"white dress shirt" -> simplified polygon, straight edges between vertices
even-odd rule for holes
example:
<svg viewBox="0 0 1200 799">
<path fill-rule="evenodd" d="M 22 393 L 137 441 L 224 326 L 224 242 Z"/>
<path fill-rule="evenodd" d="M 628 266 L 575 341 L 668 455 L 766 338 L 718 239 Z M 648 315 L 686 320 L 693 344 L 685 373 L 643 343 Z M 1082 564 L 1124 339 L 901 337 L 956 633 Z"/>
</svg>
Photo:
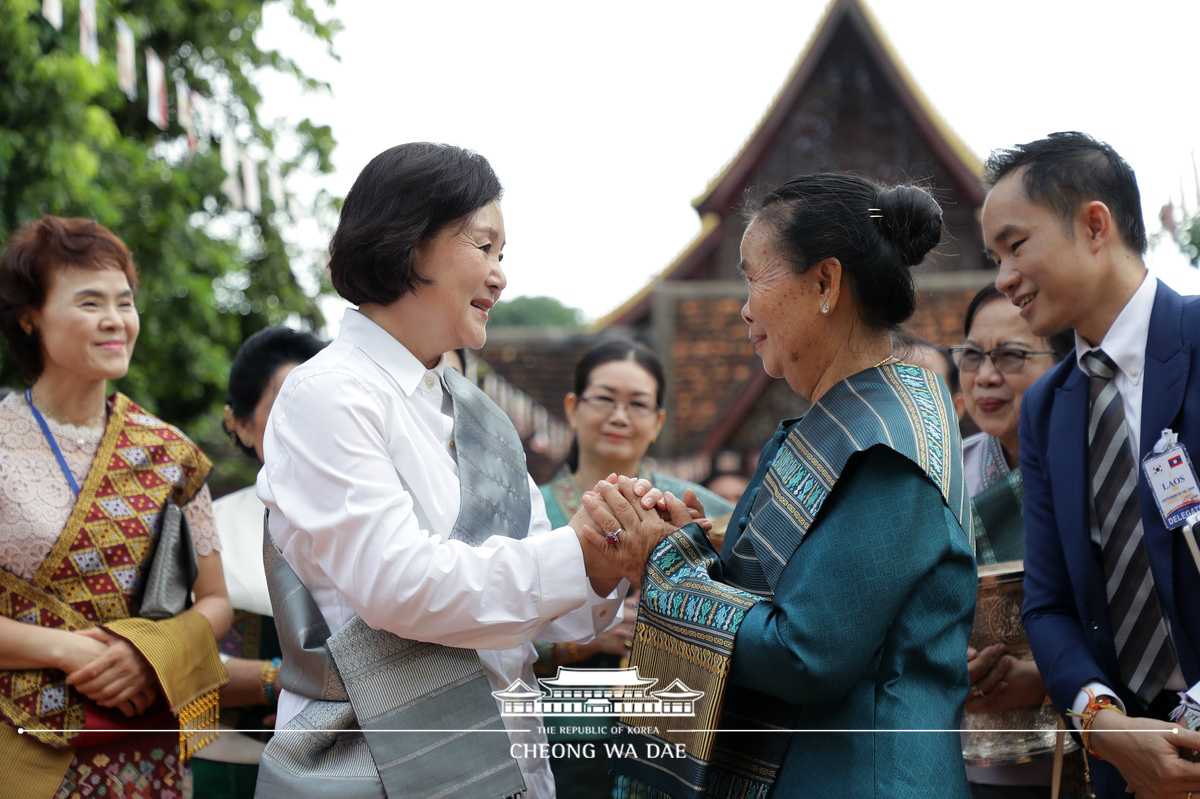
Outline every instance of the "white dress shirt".
<svg viewBox="0 0 1200 799">
<path fill-rule="evenodd" d="M 452 404 L 442 379 L 442 363 L 430 370 L 386 331 L 355 310 L 348 310 L 336 341 L 288 375 L 271 412 L 264 440 L 265 466 L 258 478 L 258 495 L 270 511 L 269 532 L 314 599 L 333 633 L 357 614 L 369 625 L 406 638 L 477 650 L 493 690 L 503 690 L 518 678 L 535 687 L 533 640 L 586 641 L 618 620 L 626 582 L 604 599 L 591 590 L 578 540 L 571 528 L 550 529 L 543 500 L 532 478 L 528 480 L 532 510 L 528 537 L 519 540 L 496 534 L 476 548 L 448 538 L 459 512 L 460 486 L 454 453 Z M 546 760 L 517 757 L 531 797 L 554 797 L 553 778 Z M 539 718 L 504 717 L 512 744 L 545 743 Z M 283 691 L 280 696 L 277 728 L 281 728 L 311 700 Z"/>
<path fill-rule="evenodd" d="M 1157 291 L 1157 280 L 1147 273 L 1141 284 L 1118 315 L 1098 346 L 1093 346 L 1075 332 L 1077 362 L 1086 375 L 1087 371 L 1083 366 L 1083 356 L 1096 349 L 1102 349 L 1118 367 L 1113 379 L 1123 405 L 1129 442 L 1136 469 L 1140 470 L 1140 434 L 1146 353 L 1151 318 Z M 1073 711 L 1080 713 L 1088 704 L 1088 690 L 1095 696 L 1108 695 L 1124 710 L 1124 705 L 1109 686 L 1093 681 L 1082 688 L 1072 706 Z M 1164 687 L 1169 690 L 1181 690 L 1186 687 L 1178 664 Z M 1091 526 L 1091 538 L 1098 546 L 1101 542 L 1100 531 L 1093 518 Z M 1080 720 L 1075 717 L 1074 722 L 1078 728 Z"/>
</svg>

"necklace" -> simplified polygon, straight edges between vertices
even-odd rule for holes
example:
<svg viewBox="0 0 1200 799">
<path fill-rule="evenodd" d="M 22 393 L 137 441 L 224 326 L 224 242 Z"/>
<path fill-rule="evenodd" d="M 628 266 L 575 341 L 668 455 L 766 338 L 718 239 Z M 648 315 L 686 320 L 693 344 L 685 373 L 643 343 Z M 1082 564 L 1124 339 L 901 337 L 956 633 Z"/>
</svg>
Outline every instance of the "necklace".
<svg viewBox="0 0 1200 799">
<path fill-rule="evenodd" d="M 44 414 L 39 413 L 30 387 L 26 393 L 26 399 L 35 416 L 40 418 L 44 415 L 57 425 L 69 435 L 73 434 L 76 444 L 81 445 L 85 444 L 83 431 L 93 432 L 97 429 L 103 430 L 106 426 L 107 416 L 109 410 L 108 401 L 105 402 L 101 411 L 81 425 L 62 421 L 57 415 L 48 409 Z M 44 405 L 44 400 L 38 403 Z"/>
<path fill-rule="evenodd" d="M 898 362 L 898 359 L 894 355 L 890 355 L 876 364 L 870 368 L 877 368 L 893 362 Z"/>
</svg>

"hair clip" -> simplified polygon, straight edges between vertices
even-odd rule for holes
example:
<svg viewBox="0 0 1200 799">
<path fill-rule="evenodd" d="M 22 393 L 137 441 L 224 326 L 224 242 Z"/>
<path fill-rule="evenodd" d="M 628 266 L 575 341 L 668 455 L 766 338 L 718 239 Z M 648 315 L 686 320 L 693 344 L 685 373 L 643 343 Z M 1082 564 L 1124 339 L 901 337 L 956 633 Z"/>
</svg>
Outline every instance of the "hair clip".
<svg viewBox="0 0 1200 799">
<path fill-rule="evenodd" d="M 880 208 L 868 208 L 869 218 L 881 219 L 883 216 Z"/>
</svg>

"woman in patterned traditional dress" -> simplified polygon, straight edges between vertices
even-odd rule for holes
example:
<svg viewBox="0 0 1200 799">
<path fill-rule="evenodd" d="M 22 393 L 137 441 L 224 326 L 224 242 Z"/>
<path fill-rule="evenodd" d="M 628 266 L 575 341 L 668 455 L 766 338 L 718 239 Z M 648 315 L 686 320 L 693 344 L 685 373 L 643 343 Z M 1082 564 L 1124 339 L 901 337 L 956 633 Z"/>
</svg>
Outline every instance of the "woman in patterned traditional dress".
<svg viewBox="0 0 1200 799">
<path fill-rule="evenodd" d="M 913 185 L 886 188 L 854 175 L 820 174 L 795 178 L 772 192 L 755 208 L 741 243 L 741 268 L 750 288 L 742 314 L 766 372 L 782 379 L 811 406 L 802 418 L 785 421 L 764 449 L 756 474 L 736 508 L 719 557 L 692 524 L 675 531 L 655 551 L 645 574 L 632 660 L 641 677 L 680 682 L 697 695 L 694 718 L 668 719 L 633 714 L 616 743 L 635 747 L 639 757 L 617 759 L 615 770 L 651 785 L 658 796 L 853 797 L 966 797 L 967 787 L 957 733 L 967 689 L 966 650 L 977 584 L 957 422 L 946 386 L 930 372 L 892 358 L 891 332 L 914 313 L 916 298 L 911 271 L 941 239 L 941 210 L 927 192 Z M 604 531 L 655 523 L 612 486 L 600 486 L 601 497 L 585 497 L 584 506 Z M 621 547 L 588 529 L 597 546 Z"/>
<path fill-rule="evenodd" d="M 21 785 L 21 795 L 43 799 L 104 795 L 169 799 L 183 795 L 188 772 L 179 745 L 200 743 L 170 727 L 210 725 L 217 689 L 227 679 L 214 643 L 228 629 L 230 618 L 206 478 L 212 465 L 180 431 L 156 419 L 119 392 L 106 396 L 106 383 L 125 376 L 140 326 L 134 302 L 138 277 L 126 246 L 95 221 L 46 216 L 15 233 L 0 263 L 0 327 L 31 388 L 0 400 L 0 698 L 0 786 Z M 161 515 L 168 500 L 182 506 L 200 563 L 191 609 L 161 621 L 138 618 L 142 582 L 155 551 Z"/>
</svg>

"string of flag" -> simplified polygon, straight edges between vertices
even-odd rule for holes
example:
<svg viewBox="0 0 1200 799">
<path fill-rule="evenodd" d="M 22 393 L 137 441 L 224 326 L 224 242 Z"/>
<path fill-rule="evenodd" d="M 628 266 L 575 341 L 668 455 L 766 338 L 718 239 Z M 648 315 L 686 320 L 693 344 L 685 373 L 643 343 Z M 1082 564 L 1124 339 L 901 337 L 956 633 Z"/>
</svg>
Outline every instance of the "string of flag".
<svg viewBox="0 0 1200 799">
<path fill-rule="evenodd" d="M 189 153 L 195 152 L 202 139 L 219 139 L 220 163 L 227 175 L 220 188 L 234 208 L 260 215 L 262 210 L 261 166 L 266 173 L 268 194 L 277 210 L 285 209 L 286 195 L 278 163 L 270 158 L 265 164 L 240 145 L 220 106 L 187 85 L 186 81 L 177 79 L 175 83 L 175 119 L 186 134 Z M 168 89 L 164 62 L 152 48 L 146 47 L 145 52 L 147 120 L 165 132 L 169 126 Z M 114 21 L 118 87 L 131 103 L 138 99 L 138 82 L 135 32 L 126 19 L 117 16 Z M 79 46 L 81 54 L 95 66 L 101 63 L 96 0 L 79 0 Z M 60 32 L 63 25 L 63 0 L 42 0 L 42 17 Z"/>
</svg>

